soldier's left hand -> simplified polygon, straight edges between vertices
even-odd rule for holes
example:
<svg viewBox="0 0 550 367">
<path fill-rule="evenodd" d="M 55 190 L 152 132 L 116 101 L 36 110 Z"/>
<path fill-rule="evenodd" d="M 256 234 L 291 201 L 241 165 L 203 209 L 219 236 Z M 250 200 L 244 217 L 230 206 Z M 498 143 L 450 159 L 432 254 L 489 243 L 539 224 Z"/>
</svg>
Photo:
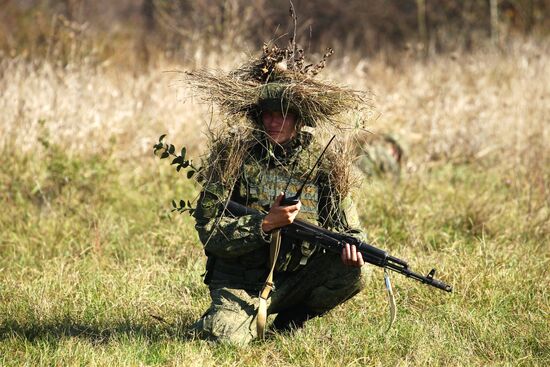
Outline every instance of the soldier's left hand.
<svg viewBox="0 0 550 367">
<path fill-rule="evenodd" d="M 345 246 L 342 251 L 341 256 L 342 262 L 346 265 L 354 267 L 361 267 L 364 265 L 364 261 L 362 257 L 362 254 L 358 251 L 357 250 L 355 245 L 350 245 L 346 243 Z"/>
</svg>

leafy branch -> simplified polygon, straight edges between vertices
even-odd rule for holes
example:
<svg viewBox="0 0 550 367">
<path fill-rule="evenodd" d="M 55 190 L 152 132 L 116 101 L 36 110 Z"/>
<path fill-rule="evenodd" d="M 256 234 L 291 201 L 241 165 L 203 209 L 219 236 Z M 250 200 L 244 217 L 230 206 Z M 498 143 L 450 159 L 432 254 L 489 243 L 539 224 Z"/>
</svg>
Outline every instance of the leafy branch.
<svg viewBox="0 0 550 367">
<path fill-rule="evenodd" d="M 162 159 L 173 157 L 171 165 L 175 165 L 178 173 L 182 169 L 188 169 L 186 175 L 188 179 L 191 179 L 203 169 L 203 167 L 198 167 L 193 164 L 192 159 L 186 159 L 187 150 L 185 146 L 180 149 L 180 154 L 176 154 L 176 150 L 175 145 L 164 142 L 165 134 L 164 134 L 159 137 L 158 143 L 154 144 L 153 149 L 154 155 L 158 156 Z M 180 213 L 187 211 L 192 215 L 195 210 L 189 201 L 180 200 L 179 204 L 174 200 L 172 200 L 172 212 L 177 211 Z M 200 175 L 196 175 L 196 181 L 201 182 L 202 178 Z"/>
</svg>

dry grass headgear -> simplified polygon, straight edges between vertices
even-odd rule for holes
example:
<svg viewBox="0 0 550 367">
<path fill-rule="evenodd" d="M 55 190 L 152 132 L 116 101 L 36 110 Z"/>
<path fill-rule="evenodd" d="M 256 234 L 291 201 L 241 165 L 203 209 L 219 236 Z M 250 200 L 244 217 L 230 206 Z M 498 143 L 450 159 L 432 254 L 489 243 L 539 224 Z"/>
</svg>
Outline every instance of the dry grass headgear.
<svg viewBox="0 0 550 367">
<path fill-rule="evenodd" d="M 290 42 L 290 46 L 283 48 L 273 45 L 264 44 L 261 56 L 250 60 L 240 67 L 229 73 L 218 71 L 199 70 L 185 73 L 184 81 L 206 102 L 216 105 L 225 116 L 221 125 L 209 130 L 209 144 L 210 152 L 205 164 L 207 168 L 204 174 L 206 182 L 220 182 L 225 187 L 232 187 L 243 162 L 249 151 L 250 147 L 257 143 L 256 131 L 263 130 L 260 117 L 263 110 L 270 109 L 293 112 L 297 117 L 299 126 L 315 127 L 317 139 L 321 136 L 329 136 L 341 130 L 358 132 L 364 123 L 364 111 L 372 111 L 366 92 L 315 80 L 315 76 L 325 67 L 326 61 L 334 52 L 329 48 L 317 64 L 309 64 L 305 63 L 303 50 L 297 48 L 295 42 Z M 354 160 L 349 135 L 338 133 L 338 138 L 327 153 L 327 161 L 331 162 L 330 167 L 324 167 L 330 179 L 332 193 L 343 199 L 359 182 L 352 167 Z M 352 119 L 348 114 L 352 110 Z"/>
<path fill-rule="evenodd" d="M 272 110 L 284 112 L 289 111 L 296 115 L 301 126 L 341 128 L 350 124 L 345 121 L 338 121 L 334 116 L 351 109 L 357 109 L 366 106 L 366 96 L 363 92 L 325 82 L 315 81 L 314 77 L 325 67 L 326 61 L 334 52 L 329 48 L 318 64 L 305 64 L 303 50 L 294 47 L 280 48 L 275 45 L 269 46 L 264 43 L 262 56 L 253 59 L 228 74 L 201 70 L 186 73 L 186 80 L 206 101 L 214 103 L 227 115 L 240 117 L 245 116 L 254 123 L 259 123 L 261 112 L 265 110 Z"/>
</svg>

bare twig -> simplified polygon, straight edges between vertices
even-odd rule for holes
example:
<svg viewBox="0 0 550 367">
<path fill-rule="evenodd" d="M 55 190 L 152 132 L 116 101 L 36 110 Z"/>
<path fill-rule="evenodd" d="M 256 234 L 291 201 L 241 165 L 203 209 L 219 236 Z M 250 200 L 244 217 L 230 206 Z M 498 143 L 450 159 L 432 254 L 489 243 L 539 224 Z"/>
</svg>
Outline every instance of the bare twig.
<svg viewBox="0 0 550 367">
<path fill-rule="evenodd" d="M 297 29 L 297 17 L 294 6 L 293 2 L 290 0 L 290 5 L 289 12 L 291 17 L 293 21 L 293 31 L 290 43 L 290 58 L 289 63 L 293 65 L 294 65 L 297 51 L 296 37 Z"/>
</svg>

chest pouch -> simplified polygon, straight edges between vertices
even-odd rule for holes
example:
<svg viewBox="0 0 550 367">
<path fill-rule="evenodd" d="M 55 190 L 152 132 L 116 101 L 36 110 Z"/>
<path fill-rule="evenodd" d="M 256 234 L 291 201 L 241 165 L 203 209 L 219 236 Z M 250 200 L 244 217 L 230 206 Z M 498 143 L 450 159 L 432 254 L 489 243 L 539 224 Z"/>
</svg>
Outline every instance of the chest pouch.
<svg viewBox="0 0 550 367">
<path fill-rule="evenodd" d="M 316 250 L 316 246 L 307 242 L 303 241 L 296 242 L 296 240 L 282 236 L 280 253 L 275 268 L 277 272 L 292 272 L 297 270 L 301 267 L 306 265 L 308 260 Z"/>
</svg>

